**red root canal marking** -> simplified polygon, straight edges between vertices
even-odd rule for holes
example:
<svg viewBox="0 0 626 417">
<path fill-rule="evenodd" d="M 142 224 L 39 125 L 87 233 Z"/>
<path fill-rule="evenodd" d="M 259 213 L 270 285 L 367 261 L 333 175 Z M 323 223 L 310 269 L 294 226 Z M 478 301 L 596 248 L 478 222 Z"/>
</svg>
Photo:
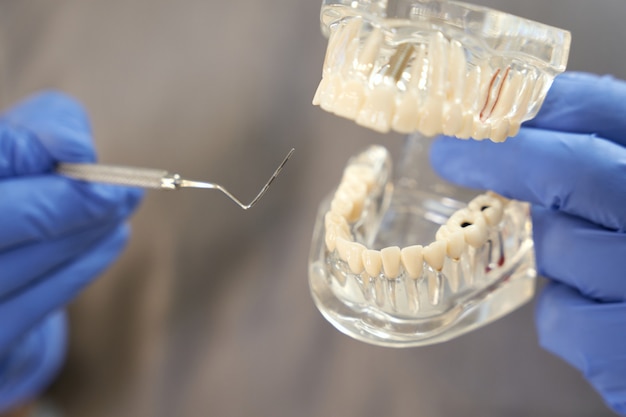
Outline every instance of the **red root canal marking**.
<svg viewBox="0 0 626 417">
<path fill-rule="evenodd" d="M 497 78 L 500 72 L 498 68 L 492 77 L 489 85 L 488 94 L 483 108 L 480 113 L 480 120 L 484 122 L 491 116 L 500 99 L 504 86 L 510 72 L 510 67 L 507 67 L 500 84 L 494 101 L 487 114 L 486 112 L 491 96 L 491 91 L 495 84 Z"/>
</svg>

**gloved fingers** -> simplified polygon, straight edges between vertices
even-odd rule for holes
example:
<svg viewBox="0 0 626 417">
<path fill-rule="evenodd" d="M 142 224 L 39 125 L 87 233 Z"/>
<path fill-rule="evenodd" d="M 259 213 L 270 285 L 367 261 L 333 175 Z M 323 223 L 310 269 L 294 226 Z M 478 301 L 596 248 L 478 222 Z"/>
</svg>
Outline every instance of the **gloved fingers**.
<svg viewBox="0 0 626 417">
<path fill-rule="evenodd" d="M 626 234 L 607 230 L 582 219 L 552 210 L 534 206 L 532 210 L 533 234 L 537 264 L 540 274 L 573 287 L 589 298 L 605 302 L 626 301 L 626 240 Z"/>
<path fill-rule="evenodd" d="M 88 118 L 82 106 L 70 97 L 56 92 L 45 92 L 28 98 L 5 113 L 0 119 L 0 178 L 36 174 L 50 172 L 58 161 L 71 162 L 91 162 L 95 160 L 95 155 Z"/>
<path fill-rule="evenodd" d="M 98 223 L 91 224 L 90 227 L 70 234 L 29 245 L 22 246 L 8 251 L 0 252 L 0 264 L 2 268 L 0 283 L 0 304 L 5 299 L 10 298 L 13 293 L 21 291 L 29 285 L 53 273 L 55 270 L 90 251 L 93 246 L 115 230 L 125 219 L 125 215 Z"/>
<path fill-rule="evenodd" d="M 143 191 L 139 189 L 82 182 L 53 175 L 22 177 L 0 180 L 0 216 L 2 220 L 2 231 L 0 235 L 0 252 L 28 244 L 55 238 L 92 227 L 97 224 L 129 215 L 140 202 Z"/>
<path fill-rule="evenodd" d="M 585 73 L 569 73 L 565 72 L 556 78 L 539 112 L 535 118 L 525 123 L 525 125 L 544 129 L 576 133 L 592 134 L 609 139 L 622 145 L 626 145 L 626 82 L 609 76 L 601 76 Z"/>
<path fill-rule="evenodd" d="M 53 273 L 9 298 L 0 301 L 0 317 L 13 318 L 3 325 L 0 334 L 0 349 L 21 337 L 51 312 L 57 310 L 75 298 L 81 290 L 106 269 L 119 256 L 126 244 L 129 234 L 129 229 L 127 225 L 121 225 L 90 249 L 87 253 L 64 266 L 59 268 Z"/>
<path fill-rule="evenodd" d="M 586 378 L 603 397 L 609 406 L 619 413 L 626 413 L 626 337 L 624 330 L 626 326 L 626 303 L 600 303 L 589 300 L 574 289 L 560 283 L 550 283 L 539 297 L 536 313 L 536 325 L 540 344 L 545 349 L 560 357 L 583 373 Z"/>
<path fill-rule="evenodd" d="M 541 206 L 554 208 L 566 213 L 578 216 L 610 229 L 626 230 L 626 148 L 604 139 L 586 135 L 527 128 L 523 128 L 518 136 L 503 143 L 494 143 L 490 141 L 464 141 L 447 137 L 437 138 L 431 149 L 431 161 L 435 170 L 444 178 L 461 185 L 473 188 L 490 189 L 507 197 L 530 202 Z"/>
<path fill-rule="evenodd" d="M 0 413 L 7 411 L 11 408 L 34 398 L 49 384 L 60 369 L 64 358 L 66 349 L 67 329 L 66 317 L 63 311 L 56 311 L 48 316 L 26 335 L 13 344 L 4 353 L 0 348 Z"/>
</svg>

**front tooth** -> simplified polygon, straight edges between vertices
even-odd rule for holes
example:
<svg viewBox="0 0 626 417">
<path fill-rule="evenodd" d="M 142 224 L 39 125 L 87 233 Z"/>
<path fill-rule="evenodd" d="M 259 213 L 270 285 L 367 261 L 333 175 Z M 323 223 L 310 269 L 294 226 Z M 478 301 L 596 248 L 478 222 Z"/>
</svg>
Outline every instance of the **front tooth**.
<svg viewBox="0 0 626 417">
<path fill-rule="evenodd" d="M 383 133 L 389 132 L 395 105 L 395 89 L 390 86 L 384 85 L 379 85 L 373 89 L 367 98 L 356 120 L 357 124 L 364 126 Z"/>
<path fill-rule="evenodd" d="M 336 100 L 341 93 L 342 87 L 342 79 L 340 75 L 336 74 L 329 74 L 323 78 L 320 84 L 319 104 L 321 108 L 329 112 L 333 112 Z"/>
<path fill-rule="evenodd" d="M 451 103 L 447 103 L 444 107 L 443 126 L 443 132 L 445 135 L 452 136 L 461 131 L 463 126 L 463 118 L 462 107 L 460 102 L 455 102 Z"/>
<path fill-rule="evenodd" d="M 357 69 L 363 74 L 367 76 L 371 71 L 375 61 L 378 56 L 381 45 L 383 41 L 383 34 L 379 28 L 375 28 L 371 33 L 365 42 L 361 52 L 358 58 L 358 65 Z"/>
<path fill-rule="evenodd" d="M 481 68 L 479 67 L 472 68 L 467 76 L 467 79 L 465 85 L 465 91 L 463 95 L 463 106 L 464 112 L 469 114 L 474 115 L 477 111 L 476 107 L 479 99 L 479 94 L 481 82 Z"/>
<path fill-rule="evenodd" d="M 486 241 L 488 236 L 487 231 L 487 225 L 485 220 L 481 217 L 475 217 L 473 224 L 463 228 L 465 237 L 465 241 L 470 245 L 477 248 L 483 245 Z"/>
<path fill-rule="evenodd" d="M 335 115 L 353 120 L 357 117 L 357 116 L 365 99 L 365 88 L 361 82 L 355 80 L 351 80 L 346 82 L 333 107 Z"/>
<path fill-rule="evenodd" d="M 348 246 L 348 251 L 346 260 L 352 272 L 356 274 L 360 274 L 364 269 L 363 259 L 362 256 L 367 247 L 355 242 L 350 242 Z"/>
<path fill-rule="evenodd" d="M 422 108 L 422 113 L 420 117 L 419 128 L 422 133 L 428 136 L 432 136 L 441 132 L 443 120 L 443 109 L 444 99 L 443 95 L 437 95 L 433 96 L 429 96 Z"/>
<path fill-rule="evenodd" d="M 381 250 L 383 269 L 387 278 L 392 279 L 396 278 L 399 274 L 400 270 L 400 263 L 401 251 L 399 247 L 395 246 L 396 247 L 388 247 Z"/>
<path fill-rule="evenodd" d="M 417 96 L 411 93 L 405 93 L 397 105 L 396 111 L 393 119 L 392 126 L 394 130 L 400 133 L 408 134 L 414 132 L 418 123 L 418 100 Z"/>
<path fill-rule="evenodd" d="M 359 275 L 363 270 L 362 254 L 366 249 L 363 245 L 341 237 L 336 237 L 336 248 L 340 258 L 346 262 L 347 262 L 352 272 Z"/>
<path fill-rule="evenodd" d="M 444 264 L 446 251 L 446 243 L 442 241 L 436 241 L 423 248 L 423 255 L 424 259 L 434 270 L 439 271 L 442 269 Z"/>
<path fill-rule="evenodd" d="M 461 129 L 456 133 L 456 137 L 460 139 L 468 139 L 472 136 L 474 123 L 475 118 L 473 113 L 469 112 L 464 112 L 463 116 Z"/>
<path fill-rule="evenodd" d="M 412 246 L 406 247 L 401 250 L 401 261 L 408 275 L 412 279 L 417 279 L 422 275 L 423 271 L 423 247 L 420 245 L 414 245 Z"/>
<path fill-rule="evenodd" d="M 450 42 L 449 73 L 449 90 L 448 99 L 452 101 L 459 100 L 463 97 L 464 82 L 467 72 L 467 66 L 464 49 L 461 43 L 455 39 Z"/>
<path fill-rule="evenodd" d="M 382 257 L 381 252 L 374 250 L 365 250 L 362 254 L 362 259 L 365 270 L 369 276 L 375 278 L 380 274 L 382 267 Z"/>
</svg>

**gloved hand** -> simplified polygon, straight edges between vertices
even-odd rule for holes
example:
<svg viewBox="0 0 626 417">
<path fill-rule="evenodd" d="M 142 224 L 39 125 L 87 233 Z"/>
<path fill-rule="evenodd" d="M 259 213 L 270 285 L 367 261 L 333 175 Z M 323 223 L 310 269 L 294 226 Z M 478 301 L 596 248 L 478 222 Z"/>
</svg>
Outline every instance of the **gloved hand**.
<svg viewBox="0 0 626 417">
<path fill-rule="evenodd" d="M 118 256 L 127 239 L 128 229 L 123 223 L 139 203 L 141 195 L 140 190 L 81 182 L 58 176 L 52 172 L 56 162 L 89 162 L 95 159 L 90 130 L 85 112 L 76 102 L 58 93 L 43 93 L 27 100 L 0 117 L 0 413 L 33 397 L 49 383 L 59 368 L 64 355 L 66 326 L 62 307 L 71 300 Z"/>
<path fill-rule="evenodd" d="M 613 410 L 626 416 L 626 233 L 626 81 L 580 73 L 566 73 L 557 77 L 538 116 L 523 127 L 518 136 L 500 144 L 484 141 L 463 141 L 446 137 L 437 139 L 431 149 L 431 161 L 436 171 L 446 179 L 467 187 L 493 190 L 507 197 L 531 202 L 536 256 L 539 273 L 552 280 L 540 296 L 536 313 L 536 324 L 541 345 L 581 371 Z"/>
</svg>

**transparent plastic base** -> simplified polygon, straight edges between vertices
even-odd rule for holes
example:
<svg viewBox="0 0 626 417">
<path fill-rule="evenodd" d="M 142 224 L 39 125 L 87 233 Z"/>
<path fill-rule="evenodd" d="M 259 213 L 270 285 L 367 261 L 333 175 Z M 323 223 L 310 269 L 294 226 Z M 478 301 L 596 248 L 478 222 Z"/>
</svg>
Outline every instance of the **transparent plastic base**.
<svg viewBox="0 0 626 417">
<path fill-rule="evenodd" d="M 403 347 L 426 345 L 445 341 L 487 324 L 524 304 L 533 297 L 536 275 L 528 204 L 503 199 L 501 215 L 489 224 L 484 224 L 483 240 L 476 242 L 466 235 L 472 244 L 463 241 L 457 246 L 451 246 L 452 234 L 441 233 L 442 227 L 451 228 L 461 212 L 468 216 L 467 201 L 459 200 L 473 194 L 441 182 L 426 166 L 418 166 L 428 145 L 428 139 L 413 136 L 408 140 L 405 162 L 393 182 L 388 182 L 391 166 L 387 152 L 381 147 L 373 147 L 356 156 L 349 162 L 346 172 L 369 167 L 375 178 L 362 204 L 359 216 L 348 222 L 349 232 L 344 234 L 331 218 L 341 209 L 336 201 L 342 195 L 343 185 L 321 204 L 314 232 L 309 267 L 310 288 L 318 310 L 340 331 L 361 341 L 384 346 Z M 373 260 L 382 259 L 381 267 L 372 271 Z M 338 234 L 334 248 L 331 238 Z M 458 234 L 466 231 L 457 226 Z M 424 175 L 415 177 L 416 170 Z"/>
</svg>

